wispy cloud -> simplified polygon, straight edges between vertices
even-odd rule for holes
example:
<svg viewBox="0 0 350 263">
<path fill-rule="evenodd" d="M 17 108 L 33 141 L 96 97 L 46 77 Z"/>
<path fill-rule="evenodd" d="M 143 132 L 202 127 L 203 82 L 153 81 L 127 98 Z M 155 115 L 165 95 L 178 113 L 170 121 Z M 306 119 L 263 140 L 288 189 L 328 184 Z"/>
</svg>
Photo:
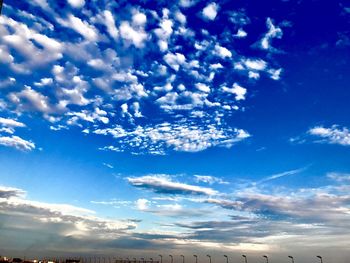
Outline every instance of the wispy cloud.
<svg viewBox="0 0 350 263">
<path fill-rule="evenodd" d="M 203 187 L 176 182 L 172 181 L 169 176 L 163 175 L 146 175 L 148 176 L 136 177 L 131 177 L 127 178 L 128 182 L 133 186 L 150 190 L 156 193 L 165 194 L 193 195 L 215 195 L 219 193 L 211 188 Z"/>
<path fill-rule="evenodd" d="M 225 181 L 222 179 L 214 176 L 204 175 L 195 175 L 194 174 L 195 180 L 198 184 L 200 182 L 206 183 L 211 185 L 215 183 L 222 184 L 229 184 L 229 182 Z"/>
<path fill-rule="evenodd" d="M 329 128 L 321 126 L 317 126 L 312 128 L 308 131 L 309 134 L 321 138 L 320 140 L 319 140 L 315 142 L 333 144 L 337 144 L 345 146 L 350 146 L 350 133 L 349 129 L 345 127 L 341 128 L 338 125 L 334 125 Z"/>
<path fill-rule="evenodd" d="M 263 183 L 280 178 L 293 175 L 298 174 L 302 172 L 303 172 L 309 168 L 309 166 L 305 166 L 307 167 L 304 167 L 297 169 L 287 171 L 275 174 L 272 175 L 264 178 L 257 182 L 257 184 Z"/>
</svg>

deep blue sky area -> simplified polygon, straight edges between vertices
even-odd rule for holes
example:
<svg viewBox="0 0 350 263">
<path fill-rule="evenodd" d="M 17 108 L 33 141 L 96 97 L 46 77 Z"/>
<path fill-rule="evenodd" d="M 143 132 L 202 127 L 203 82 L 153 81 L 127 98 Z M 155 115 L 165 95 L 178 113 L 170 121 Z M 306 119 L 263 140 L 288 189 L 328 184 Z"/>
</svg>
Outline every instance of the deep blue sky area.
<svg viewBox="0 0 350 263">
<path fill-rule="evenodd" d="M 249 253 L 256 262 L 263 252 L 283 261 L 287 255 L 298 251 L 301 262 L 322 253 L 328 262 L 344 262 L 349 249 L 350 209 L 350 90 L 350 4 L 346 1 L 299 0 L 251 1 L 145 1 L 31 0 L 27 1 L 5 1 L 0 21 L 0 254 L 36 256 L 41 255 L 85 255 L 156 256 L 160 252 L 190 256 L 196 253 L 204 257 L 208 253 L 218 257 L 225 252 L 237 261 L 239 253 Z"/>
</svg>

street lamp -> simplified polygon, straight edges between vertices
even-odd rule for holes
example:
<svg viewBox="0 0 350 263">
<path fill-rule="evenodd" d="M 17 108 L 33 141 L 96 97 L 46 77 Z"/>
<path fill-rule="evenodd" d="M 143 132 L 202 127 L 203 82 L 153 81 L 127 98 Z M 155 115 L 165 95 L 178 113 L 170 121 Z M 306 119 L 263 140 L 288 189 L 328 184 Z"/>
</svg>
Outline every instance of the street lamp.
<svg viewBox="0 0 350 263">
<path fill-rule="evenodd" d="M 223 256 L 226 258 L 226 263 L 228 263 L 228 256 L 226 255 Z"/>
<path fill-rule="evenodd" d="M 163 262 L 162 259 L 163 256 L 161 255 L 159 255 L 160 259 L 161 259 L 160 262 L 161 263 Z"/>
<path fill-rule="evenodd" d="M 153 258 L 150 258 L 151 262 L 153 263 Z"/>
<path fill-rule="evenodd" d="M 320 259 L 320 263 L 323 263 L 323 259 L 322 256 L 318 255 L 319 256 L 315 256 Z"/>
<path fill-rule="evenodd" d="M 263 255 L 263 256 L 266 260 L 266 263 L 269 263 L 269 260 L 267 255 Z"/>
<path fill-rule="evenodd" d="M 211 256 L 210 255 L 206 255 L 209 259 L 209 263 L 211 263 Z"/>
<path fill-rule="evenodd" d="M 184 255 L 180 255 L 182 258 L 182 263 L 185 263 L 185 256 Z"/>
<path fill-rule="evenodd" d="M 244 257 L 245 263 L 247 263 L 247 256 L 246 255 L 242 255 L 243 259 Z"/>
<path fill-rule="evenodd" d="M 173 263 L 173 256 L 171 255 L 168 256 L 171 258 L 171 263 Z"/>
<path fill-rule="evenodd" d="M 293 263 L 294 263 L 294 257 L 289 255 L 288 257 L 291 258 L 292 262 Z"/>
<path fill-rule="evenodd" d="M 196 255 L 192 255 L 194 256 L 196 260 L 195 259 L 195 263 L 198 263 L 198 256 Z"/>
</svg>

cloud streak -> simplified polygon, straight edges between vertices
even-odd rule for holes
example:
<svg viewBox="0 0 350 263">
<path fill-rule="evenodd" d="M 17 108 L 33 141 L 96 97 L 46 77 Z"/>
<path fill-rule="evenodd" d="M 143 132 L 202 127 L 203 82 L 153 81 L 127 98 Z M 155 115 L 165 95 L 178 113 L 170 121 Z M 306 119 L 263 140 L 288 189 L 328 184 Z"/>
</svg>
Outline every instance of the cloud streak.
<svg viewBox="0 0 350 263">
<path fill-rule="evenodd" d="M 162 175 L 146 175 L 148 176 L 136 177 L 131 177 L 127 178 L 128 182 L 132 185 L 136 187 L 150 190 L 156 193 L 163 194 L 189 195 L 215 195 L 219 193 L 211 188 L 203 187 L 176 182 L 172 181 L 168 176 Z"/>
</svg>

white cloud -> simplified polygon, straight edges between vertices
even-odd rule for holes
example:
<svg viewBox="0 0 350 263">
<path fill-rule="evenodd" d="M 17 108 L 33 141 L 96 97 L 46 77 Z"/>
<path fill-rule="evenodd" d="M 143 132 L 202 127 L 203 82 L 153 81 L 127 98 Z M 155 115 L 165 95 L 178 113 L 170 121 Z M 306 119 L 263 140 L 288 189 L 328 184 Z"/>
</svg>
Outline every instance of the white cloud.
<svg viewBox="0 0 350 263">
<path fill-rule="evenodd" d="M 0 125 L 10 127 L 23 127 L 27 126 L 25 124 L 12 119 L 4 118 L 0 117 Z"/>
<path fill-rule="evenodd" d="M 266 49 L 266 50 L 271 48 L 270 43 L 272 38 L 281 38 L 283 34 L 282 30 L 274 25 L 272 22 L 271 18 L 267 18 L 266 22 L 267 28 L 268 26 L 268 31 L 262 39 L 260 43 L 262 49 Z"/>
<path fill-rule="evenodd" d="M 157 36 L 159 40 L 158 43 L 158 45 L 161 51 L 163 52 L 167 50 L 168 50 L 168 42 L 173 32 L 173 21 L 169 19 L 166 17 L 161 20 L 159 25 L 161 26 L 153 31 Z"/>
<path fill-rule="evenodd" d="M 129 22 L 125 21 L 123 21 L 119 27 L 119 31 L 122 38 L 129 44 L 133 44 L 134 46 L 138 48 L 142 48 L 144 46 L 144 42 L 146 41 L 148 36 L 146 32 L 144 31 L 143 27 L 132 27 Z"/>
<path fill-rule="evenodd" d="M 109 10 L 105 10 L 103 14 L 104 14 L 104 18 L 105 24 L 107 28 L 107 31 L 111 37 L 115 40 L 117 40 L 119 35 L 119 32 L 115 24 L 115 21 L 113 15 Z"/>
<path fill-rule="evenodd" d="M 215 3 L 211 3 L 207 5 L 202 11 L 203 16 L 207 19 L 212 20 L 214 20 L 216 17 L 218 12 L 219 6 Z"/>
<path fill-rule="evenodd" d="M 69 120 L 67 122 L 68 125 L 75 125 L 77 124 L 79 120 L 81 120 L 92 123 L 101 122 L 104 124 L 108 124 L 109 123 L 109 119 L 106 115 L 108 114 L 104 111 L 99 109 L 100 108 L 94 108 L 96 109 L 92 112 L 87 110 L 83 110 L 80 112 L 75 112 L 71 111 L 66 114 L 67 116 L 71 116 Z"/>
<path fill-rule="evenodd" d="M 232 57 L 232 53 L 228 49 L 217 44 L 215 45 L 214 54 L 215 54 L 220 57 L 224 59 L 225 58 L 227 57 L 230 58 Z"/>
<path fill-rule="evenodd" d="M 275 174 L 272 175 L 262 179 L 263 180 L 258 181 L 258 183 L 262 183 L 273 180 L 284 177 L 293 175 L 298 174 L 306 170 L 309 167 L 305 167 L 297 169 L 296 169 L 283 172 Z"/>
<path fill-rule="evenodd" d="M 17 136 L 14 136 L 14 135 L 10 137 L 6 136 L 0 136 L 0 145 L 16 148 L 16 149 L 26 151 L 30 151 L 34 149 L 35 149 L 35 145 L 33 142 L 25 140 Z"/>
<path fill-rule="evenodd" d="M 39 81 L 41 82 L 34 82 L 34 85 L 40 87 L 42 87 L 53 84 L 53 79 L 51 78 L 43 78 Z"/>
<path fill-rule="evenodd" d="M 16 105 L 18 109 L 23 110 L 35 110 L 43 113 L 47 113 L 47 114 L 61 111 L 65 111 L 65 107 L 61 105 L 54 106 L 49 103 L 49 97 L 45 96 L 37 91 L 33 90 L 31 87 L 27 86 L 22 90 L 23 91 L 10 93 L 8 96 L 10 100 L 11 101 Z"/>
<path fill-rule="evenodd" d="M 224 147 L 232 147 L 232 145 L 245 139 L 251 136 L 246 131 L 239 129 L 234 129 L 230 128 L 224 129 L 219 128 L 211 124 L 207 124 L 202 127 L 193 125 L 164 123 L 154 126 L 155 127 L 149 126 L 144 128 L 140 126 L 137 127 L 133 130 L 128 131 L 120 126 L 115 126 L 114 128 L 98 129 L 94 131 L 95 134 L 112 135 L 123 149 L 128 148 L 133 152 L 137 153 L 141 153 L 145 152 L 152 153 L 164 154 L 167 149 L 172 149 L 176 151 L 193 152 L 202 151 L 211 147 L 219 146 Z M 120 148 L 113 147 L 113 150 L 120 150 Z"/>
<path fill-rule="evenodd" d="M 68 20 L 66 20 L 58 19 L 58 20 L 63 26 L 71 28 L 86 39 L 90 41 L 97 41 L 99 37 L 99 34 L 96 28 L 92 25 L 91 25 L 86 21 L 81 20 L 80 18 L 73 15 L 74 14 L 69 14 L 68 16 Z"/>
<path fill-rule="evenodd" d="M 189 195 L 187 194 L 196 195 L 214 195 L 218 194 L 218 192 L 210 188 L 203 187 L 176 182 L 172 181 L 168 176 L 162 175 L 146 175 L 148 176 L 136 177 L 131 177 L 127 178 L 129 183 L 134 186 L 142 188 L 151 190 L 157 193 L 170 194 L 180 194 Z M 144 200 L 141 202 L 144 203 Z"/>
<path fill-rule="evenodd" d="M 166 63 L 172 68 L 176 71 L 178 71 L 181 65 L 183 65 L 185 63 L 186 59 L 184 55 L 180 53 L 174 53 L 176 54 L 171 53 L 167 53 L 163 58 Z"/>
<path fill-rule="evenodd" d="M 309 134 L 320 137 L 322 139 L 318 142 L 324 143 L 335 144 L 337 144 L 345 146 L 350 146 L 350 133 L 349 129 L 345 127 L 339 129 L 337 125 L 334 125 L 329 128 L 326 128 L 322 126 L 318 126 L 310 129 L 308 132 Z"/>
<path fill-rule="evenodd" d="M 271 79 L 275 80 L 279 80 L 280 78 L 281 72 L 282 74 L 282 69 L 271 69 L 268 71 L 271 75 Z"/>
<path fill-rule="evenodd" d="M 263 60 L 259 59 L 255 60 L 251 59 L 247 59 L 243 61 L 244 65 L 249 69 L 252 70 L 262 71 L 266 69 L 267 63 Z"/>
<path fill-rule="evenodd" d="M 182 24 L 186 24 L 187 20 L 186 16 L 181 12 L 180 11 L 176 11 L 175 16 L 176 19 Z"/>
<path fill-rule="evenodd" d="M 234 36 L 238 38 L 244 38 L 248 35 L 243 29 L 239 29 L 235 35 Z"/>
<path fill-rule="evenodd" d="M 210 93 L 210 87 L 207 85 L 203 83 L 196 83 L 195 86 L 198 90 L 203 92 L 206 93 Z"/>
<path fill-rule="evenodd" d="M 132 21 L 133 25 L 138 26 L 143 26 L 141 27 L 145 26 L 146 22 L 147 22 L 147 18 L 146 15 L 140 12 L 135 12 L 132 17 Z"/>
<path fill-rule="evenodd" d="M 29 74 L 33 68 L 36 68 L 62 58 L 63 45 L 55 39 L 46 36 L 33 29 L 30 28 L 25 24 L 3 15 L 0 19 L 0 32 L 2 32 L 0 40 L 0 57 L 2 61 L 9 64 L 9 67 L 15 72 L 23 74 Z M 18 59 L 18 55 L 12 50 L 14 50 L 19 53 L 22 59 Z M 42 48 L 37 47 L 38 43 Z"/>
<path fill-rule="evenodd" d="M 350 173 L 342 173 L 336 172 L 332 172 L 327 174 L 327 177 L 337 182 L 343 183 L 347 183 L 348 181 L 350 184 Z"/>
<path fill-rule="evenodd" d="M 229 93 L 237 95 L 235 97 L 236 100 L 245 100 L 245 96 L 247 92 L 248 91 L 244 88 L 240 86 L 236 83 L 234 83 L 232 87 L 233 88 L 224 87 L 226 86 L 222 87 L 222 89 L 223 91 Z"/>
<path fill-rule="evenodd" d="M 68 0 L 68 3 L 74 8 L 82 8 L 85 4 L 85 0 Z"/>
<path fill-rule="evenodd" d="M 143 211 L 141 210 L 145 210 L 149 208 L 150 201 L 146 199 L 145 199 L 141 198 L 143 199 L 139 199 L 136 201 L 136 205 L 137 209 Z"/>
<path fill-rule="evenodd" d="M 196 182 L 201 182 L 206 183 L 211 185 L 215 183 L 222 184 L 229 184 L 229 183 L 220 178 L 212 176 L 204 175 L 194 175 Z"/>
</svg>

